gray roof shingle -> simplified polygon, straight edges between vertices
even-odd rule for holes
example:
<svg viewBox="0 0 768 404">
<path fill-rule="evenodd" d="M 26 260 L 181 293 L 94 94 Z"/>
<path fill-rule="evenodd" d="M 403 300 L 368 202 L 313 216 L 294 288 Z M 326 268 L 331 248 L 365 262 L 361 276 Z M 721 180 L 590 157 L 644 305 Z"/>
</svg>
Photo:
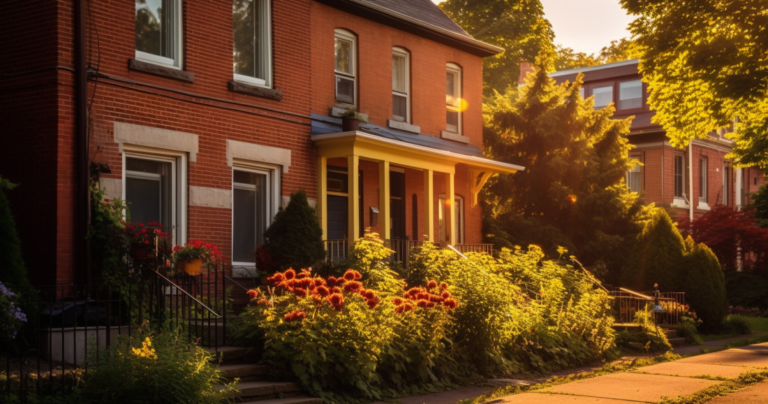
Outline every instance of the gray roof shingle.
<svg viewBox="0 0 768 404">
<path fill-rule="evenodd" d="M 472 37 L 449 17 L 439 9 L 439 7 L 430 0 L 360 0 L 366 3 L 383 7 L 421 21 L 453 32 L 470 38 Z"/>
</svg>

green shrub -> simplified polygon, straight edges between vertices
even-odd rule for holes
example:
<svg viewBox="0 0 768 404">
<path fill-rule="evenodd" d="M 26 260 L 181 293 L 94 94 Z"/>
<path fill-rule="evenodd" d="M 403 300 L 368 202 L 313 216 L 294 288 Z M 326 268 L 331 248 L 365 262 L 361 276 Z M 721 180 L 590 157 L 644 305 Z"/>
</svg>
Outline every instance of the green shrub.
<svg viewBox="0 0 768 404">
<path fill-rule="evenodd" d="M 221 392 L 216 386 L 222 384 L 221 373 L 212 362 L 215 356 L 207 350 L 185 341 L 184 336 L 174 329 L 167 329 L 157 334 L 152 333 L 145 327 L 143 327 L 131 337 L 119 336 L 111 347 L 98 353 L 92 349 L 88 358 L 96 365 L 95 370 L 90 370 L 83 389 L 83 395 L 92 403 L 128 404 L 145 403 L 174 403 L 219 404 L 227 400 L 234 388 L 234 384 L 230 384 Z"/>
<path fill-rule="evenodd" d="M 696 245 L 689 236 L 686 240 L 686 253 L 685 262 L 686 266 L 682 268 L 686 273 L 686 278 L 680 289 L 685 292 L 685 299 L 703 322 L 704 329 L 711 330 L 718 328 L 727 314 L 728 306 L 726 298 L 725 284 L 723 272 L 715 255 L 708 247 L 700 243 Z"/>
<path fill-rule="evenodd" d="M 690 345 L 701 345 L 703 341 L 698 331 L 697 326 L 701 325 L 701 320 L 699 320 L 689 316 L 682 316 L 676 327 L 676 335 L 679 337 L 683 337 L 686 339 L 686 343 Z"/>
<path fill-rule="evenodd" d="M 122 234 L 125 227 L 123 220 L 123 211 L 127 208 L 122 200 L 114 200 L 109 203 L 104 202 L 105 191 L 99 188 L 98 183 L 94 181 L 91 184 L 91 226 L 88 236 L 91 241 L 91 256 L 94 273 L 112 287 L 123 290 L 128 281 L 128 275 L 123 258 L 128 249 L 128 239 Z"/>
<path fill-rule="evenodd" d="M 643 310 L 635 311 L 634 322 L 641 326 L 641 332 L 636 332 L 624 331 L 620 332 L 616 340 L 616 345 L 623 348 L 638 351 L 663 352 L 670 351 L 672 347 L 667 338 L 663 329 L 655 325 L 653 314 L 649 305 Z"/>
<path fill-rule="evenodd" d="M 325 251 L 322 231 L 315 210 L 309 206 L 305 192 L 300 191 L 291 195 L 290 202 L 285 209 L 280 208 L 273 221 L 265 233 L 266 242 L 264 248 L 272 260 L 279 269 L 296 268 L 306 268 L 312 266 L 325 257 Z"/>
<path fill-rule="evenodd" d="M 751 333 L 752 331 L 747 320 L 744 317 L 736 315 L 729 315 L 722 324 L 722 330 L 726 333 L 730 333 L 742 335 Z"/>
<path fill-rule="evenodd" d="M 670 291 L 678 291 L 685 278 L 680 268 L 683 268 L 686 251 L 684 241 L 678 230 L 665 210 L 656 208 L 638 236 L 630 255 L 628 263 L 622 275 L 622 284 L 631 289 L 639 291 L 647 291 L 653 288 L 654 283 L 658 283 L 660 289 Z"/>
<path fill-rule="evenodd" d="M 756 272 L 738 272 L 732 269 L 724 271 L 725 275 L 727 300 L 731 306 L 756 307 L 764 309 L 768 309 L 768 274 Z"/>
<path fill-rule="evenodd" d="M 31 287 L 23 260 L 21 250 L 21 242 L 18 236 L 14 219 L 10 208 L 10 204 L 6 196 L 5 192 L 13 189 L 17 186 L 0 176 L 0 263 L 2 263 L 2 271 L 0 271 L 0 281 L 8 287 L 22 294 L 25 294 L 31 291 Z"/>
</svg>

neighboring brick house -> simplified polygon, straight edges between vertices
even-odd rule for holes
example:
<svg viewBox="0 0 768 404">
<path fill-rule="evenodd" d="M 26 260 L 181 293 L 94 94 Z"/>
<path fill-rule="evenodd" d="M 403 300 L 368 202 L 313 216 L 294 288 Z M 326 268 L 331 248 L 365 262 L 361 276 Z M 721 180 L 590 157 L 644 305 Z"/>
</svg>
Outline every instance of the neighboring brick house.
<svg viewBox="0 0 768 404">
<path fill-rule="evenodd" d="M 502 51 L 472 38 L 428 0 L 246 0 L 222 1 L 148 0 L 138 1 L 32 0 L 3 2 L 0 7 L 2 72 L 0 174 L 21 186 L 10 194 L 28 268 L 36 284 L 65 284 L 84 281 L 83 189 L 93 168 L 108 197 L 128 200 L 133 222 L 160 221 L 179 243 L 198 238 L 217 244 L 241 275 L 254 266 L 253 249 L 263 242 L 263 232 L 278 209 L 294 191 L 305 190 L 318 211 L 327 240 L 356 239 L 368 225 L 398 246 L 398 240 L 431 240 L 456 245 L 481 244 L 480 211 L 476 201 L 478 191 L 492 173 L 513 173 L 523 168 L 482 158 L 482 58 Z M 370 123 L 353 132 L 342 132 L 338 114 L 352 105 L 369 117 Z M 359 204 L 346 196 L 360 194 Z M 344 241 L 331 242 L 334 247 L 348 244 Z"/>
<path fill-rule="evenodd" d="M 741 169 L 733 167 L 731 160 L 725 157 L 732 149 L 734 143 L 723 136 L 727 131 L 710 134 L 707 140 L 695 139 L 687 149 L 678 149 L 671 146 L 662 126 L 651 122 L 654 112 L 649 107 L 647 101 L 647 84 L 642 82 L 638 69 L 638 59 L 598 66 L 561 71 L 549 74 L 559 83 L 574 80 L 579 72 L 584 73 L 583 97 L 595 96 L 595 108 L 601 108 L 612 102 L 616 108 L 615 118 L 634 117 L 628 139 L 635 147 L 629 154 L 643 164 L 627 174 L 627 183 L 631 190 L 643 194 L 645 202 L 673 208 L 675 217 L 699 217 L 718 204 L 739 207 L 749 203 L 749 195 L 757 190 L 765 181 L 763 173 L 757 169 Z M 522 66 L 521 71 L 527 70 L 530 66 Z"/>
</svg>

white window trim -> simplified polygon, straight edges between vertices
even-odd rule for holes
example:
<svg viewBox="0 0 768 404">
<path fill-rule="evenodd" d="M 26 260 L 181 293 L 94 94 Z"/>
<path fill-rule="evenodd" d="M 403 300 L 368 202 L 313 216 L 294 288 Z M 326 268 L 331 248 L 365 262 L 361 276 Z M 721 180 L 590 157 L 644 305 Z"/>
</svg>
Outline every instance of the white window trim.
<svg viewBox="0 0 768 404">
<path fill-rule="evenodd" d="M 405 94 L 394 90 L 392 90 L 393 95 L 405 96 L 406 100 L 406 112 L 405 121 L 400 121 L 396 119 L 394 113 L 392 114 L 393 120 L 400 122 L 411 123 L 411 113 L 410 70 L 410 53 L 402 47 L 393 47 L 392 52 L 394 56 L 405 57 L 404 80 Z"/>
<path fill-rule="evenodd" d="M 124 200 L 126 197 L 126 176 L 127 172 L 126 159 L 128 157 L 158 161 L 168 162 L 172 162 L 175 173 L 173 177 L 173 215 L 179 223 L 175 223 L 177 228 L 173 235 L 173 241 L 175 245 L 182 245 L 188 241 L 187 236 L 187 208 L 188 204 L 187 199 L 188 175 L 187 170 L 187 153 L 161 150 L 138 146 L 123 144 L 122 151 L 122 195 Z M 126 211 L 123 211 L 123 217 L 126 218 Z"/>
<path fill-rule="evenodd" d="M 266 49 L 264 51 L 265 66 L 263 66 L 265 74 L 265 79 L 238 74 L 233 72 L 233 80 L 244 83 L 268 88 L 272 88 L 272 39 L 271 35 L 272 27 L 271 0 L 253 0 L 261 2 L 261 6 L 264 7 L 263 14 L 267 16 L 267 22 L 266 26 L 263 26 L 260 34 L 265 36 Z"/>
<path fill-rule="evenodd" d="M 137 50 L 135 50 L 135 58 L 142 61 L 180 70 L 182 69 L 181 61 L 183 58 L 183 36 L 182 15 L 183 13 L 181 0 L 176 0 L 176 37 L 175 36 L 176 44 L 176 53 L 175 58 L 169 58 Z M 135 8 L 134 10 L 134 19 L 135 17 Z M 134 47 L 136 46 L 134 41 Z"/>
<path fill-rule="evenodd" d="M 255 163 L 241 160 L 235 160 L 232 167 L 232 189 L 237 188 L 234 181 L 234 171 L 243 171 L 267 175 L 267 187 L 269 194 L 269 205 L 267 211 L 268 216 L 266 219 L 267 227 L 271 224 L 280 206 L 281 180 L 281 174 L 280 167 Z M 255 262 L 239 262 L 233 261 L 231 266 L 245 268 L 255 268 Z M 232 192 L 232 201 L 231 199 L 232 212 L 231 212 L 233 226 L 235 221 L 234 198 L 234 192 Z M 230 238 L 232 247 L 234 245 L 234 232 L 231 228 Z M 234 251 L 232 251 L 232 256 L 234 256 Z"/>
<path fill-rule="evenodd" d="M 455 218 L 456 228 L 456 238 L 457 244 L 465 244 L 465 207 L 464 198 L 459 195 L 454 195 L 454 199 L 455 201 L 454 206 L 456 214 Z"/>
<path fill-rule="evenodd" d="M 594 108 L 599 109 L 605 108 L 609 105 L 614 102 L 615 92 L 615 87 L 612 83 L 607 85 L 601 85 L 590 89 L 590 96 L 592 96 L 596 101 L 595 93 L 594 95 L 594 90 L 598 89 L 609 88 L 611 89 L 611 99 L 607 104 L 598 106 L 597 104 L 594 104 Z"/>
<path fill-rule="evenodd" d="M 642 80 L 629 80 L 623 81 L 618 83 L 618 95 L 617 110 L 631 110 L 635 109 L 642 108 L 643 100 L 643 85 Z M 640 82 L 640 97 L 639 97 L 641 105 L 640 107 L 632 108 L 619 108 L 621 104 L 621 101 L 626 101 L 621 99 L 622 93 L 622 85 L 629 83 L 635 83 Z M 636 99 L 635 98 L 631 98 L 626 100 Z"/>
<path fill-rule="evenodd" d="M 461 67 L 453 63 L 447 63 L 446 66 L 446 72 L 450 71 L 451 72 L 456 73 L 456 83 L 454 83 L 454 87 L 457 92 L 459 104 L 458 107 L 449 107 L 446 102 L 446 109 L 455 110 L 458 114 L 457 130 L 453 131 L 449 130 L 446 121 L 446 132 L 462 135 L 462 128 L 463 114 L 461 110 L 461 106 L 463 98 L 462 85 L 463 80 Z"/>
<path fill-rule="evenodd" d="M 352 78 L 353 82 L 353 91 L 354 103 L 350 104 L 354 107 L 358 104 L 356 64 L 357 40 L 356 36 L 350 32 L 342 29 L 334 29 L 334 48 L 336 38 L 350 41 L 352 44 L 350 54 L 350 68 L 351 72 L 349 73 L 336 70 L 335 59 L 335 50 L 334 53 L 334 81 L 338 75 L 348 78 Z M 334 82 L 335 100 L 339 103 L 336 83 Z"/>
</svg>

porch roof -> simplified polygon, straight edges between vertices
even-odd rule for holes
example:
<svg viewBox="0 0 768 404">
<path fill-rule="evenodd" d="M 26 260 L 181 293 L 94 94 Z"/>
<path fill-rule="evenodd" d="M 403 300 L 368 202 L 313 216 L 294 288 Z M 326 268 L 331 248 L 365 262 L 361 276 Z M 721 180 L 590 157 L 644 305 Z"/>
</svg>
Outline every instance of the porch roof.
<svg viewBox="0 0 768 404">
<path fill-rule="evenodd" d="M 483 157 L 483 151 L 476 146 L 463 144 L 423 134 L 415 134 L 371 124 L 361 124 L 358 131 L 341 132 L 341 119 L 316 114 L 312 114 L 312 120 L 311 137 L 313 142 L 319 146 L 351 144 L 368 145 L 379 154 L 388 151 L 394 151 L 400 158 L 389 160 L 396 164 L 400 160 L 406 160 L 402 153 L 420 158 L 418 161 L 430 166 L 429 161 L 439 162 L 447 166 L 461 163 L 480 170 L 485 170 L 497 173 L 512 173 L 524 170 L 522 166 L 500 162 Z M 420 168 L 418 164 L 409 164 L 415 168 Z M 377 157 L 361 154 L 360 157 Z M 435 167 L 439 172 L 446 170 Z M 449 172 L 453 173 L 452 168 Z"/>
</svg>

